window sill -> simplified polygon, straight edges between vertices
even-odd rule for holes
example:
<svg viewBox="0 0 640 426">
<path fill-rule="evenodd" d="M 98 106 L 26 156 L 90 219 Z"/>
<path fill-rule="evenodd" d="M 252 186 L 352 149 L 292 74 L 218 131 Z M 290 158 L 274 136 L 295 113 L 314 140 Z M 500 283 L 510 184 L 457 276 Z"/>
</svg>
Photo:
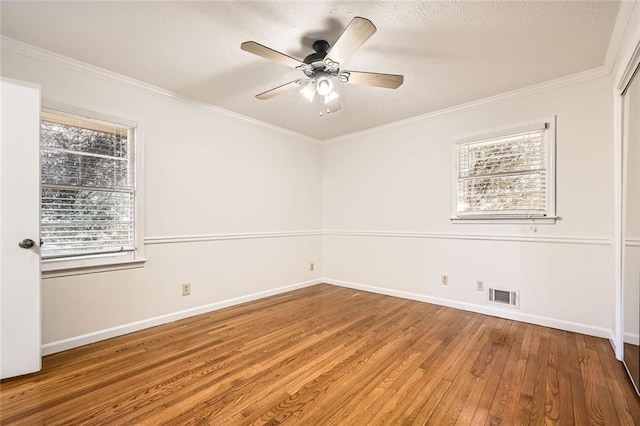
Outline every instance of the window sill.
<svg viewBox="0 0 640 426">
<path fill-rule="evenodd" d="M 89 274 L 119 270 L 139 268 L 143 267 L 147 259 L 139 257 L 135 258 L 132 254 L 126 255 L 117 254 L 117 255 L 88 256 L 83 258 L 63 259 L 46 259 L 41 261 L 42 279 L 67 276 Z"/>
<path fill-rule="evenodd" d="M 472 216 L 470 217 L 451 217 L 450 219 L 453 224 L 530 224 L 554 224 L 562 218 L 556 216 L 534 217 L 512 217 L 490 216 Z"/>
</svg>

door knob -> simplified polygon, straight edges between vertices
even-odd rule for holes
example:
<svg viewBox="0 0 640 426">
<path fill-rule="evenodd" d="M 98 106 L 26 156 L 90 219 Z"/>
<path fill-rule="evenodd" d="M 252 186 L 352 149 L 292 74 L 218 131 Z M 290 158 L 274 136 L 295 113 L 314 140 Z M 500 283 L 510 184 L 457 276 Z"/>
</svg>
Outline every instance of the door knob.
<svg viewBox="0 0 640 426">
<path fill-rule="evenodd" d="M 35 244 L 35 243 L 33 240 L 29 239 L 25 239 L 18 243 L 18 246 L 21 248 L 28 249 L 32 248 Z"/>
</svg>

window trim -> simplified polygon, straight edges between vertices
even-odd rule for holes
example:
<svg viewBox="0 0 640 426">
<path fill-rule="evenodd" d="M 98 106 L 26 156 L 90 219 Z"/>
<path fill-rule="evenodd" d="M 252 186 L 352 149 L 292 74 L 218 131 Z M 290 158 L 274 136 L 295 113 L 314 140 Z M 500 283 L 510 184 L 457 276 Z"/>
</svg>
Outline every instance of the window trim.
<svg viewBox="0 0 640 426">
<path fill-rule="evenodd" d="M 41 269 L 44 277 L 52 277 L 62 275 L 72 275 L 140 267 L 145 263 L 144 250 L 143 220 L 144 216 L 143 169 L 143 147 L 145 136 L 143 121 L 118 112 L 101 111 L 89 106 L 51 98 L 43 98 L 41 108 L 55 111 L 65 114 L 71 114 L 112 123 L 133 128 L 133 167 L 135 214 L 135 249 L 130 252 L 83 255 L 64 258 L 41 259 Z"/>
<path fill-rule="evenodd" d="M 464 134 L 454 137 L 451 147 L 452 178 L 451 203 L 452 215 L 450 219 L 452 223 L 471 223 L 514 224 L 518 223 L 535 224 L 554 224 L 560 218 L 556 216 L 556 184 L 555 180 L 556 170 L 555 156 L 556 152 L 556 116 L 549 117 L 481 131 Z M 459 171 L 458 158 L 458 145 L 466 143 L 506 136 L 522 132 L 539 129 L 545 127 L 546 163 L 546 213 L 542 215 L 536 215 L 528 213 L 518 214 L 511 212 L 503 214 L 495 213 L 485 214 L 472 212 L 459 215 L 457 208 L 458 198 L 458 175 Z"/>
</svg>

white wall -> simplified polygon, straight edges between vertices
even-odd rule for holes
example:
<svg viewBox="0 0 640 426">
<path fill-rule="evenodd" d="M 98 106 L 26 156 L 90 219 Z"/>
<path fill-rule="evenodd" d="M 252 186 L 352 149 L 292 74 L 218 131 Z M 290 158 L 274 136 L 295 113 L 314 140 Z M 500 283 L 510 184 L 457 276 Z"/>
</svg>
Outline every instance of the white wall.
<svg viewBox="0 0 640 426">
<path fill-rule="evenodd" d="M 612 79 L 605 76 L 561 87 L 551 88 L 501 102 L 491 102 L 381 128 L 337 140 L 323 149 L 323 228 L 325 232 L 323 247 L 323 275 L 331 282 L 400 295 L 535 322 L 610 338 L 615 316 L 613 224 L 614 206 Z M 455 136 L 556 115 L 557 119 L 557 213 L 562 219 L 553 225 L 451 224 L 451 217 L 452 177 L 451 145 Z M 502 287 L 520 291 L 521 307 L 516 311 L 503 308 L 489 308 L 484 301 L 485 294 L 475 290 L 475 280 L 483 280 L 487 287 Z M 441 274 L 449 274 L 449 286 L 440 285 Z"/>
<path fill-rule="evenodd" d="M 54 98 L 99 111 L 141 119 L 147 132 L 144 144 L 145 219 L 144 226 L 146 264 L 144 268 L 43 279 L 43 342 L 47 353 L 253 297 L 262 296 L 294 286 L 305 285 L 321 277 L 321 191 L 319 146 L 305 137 L 241 119 L 225 113 L 161 95 L 85 66 L 16 44 L 2 48 L 2 76 L 41 84 L 44 98 Z M 191 296 L 183 297 L 180 291 L 182 282 L 191 282 Z M 309 272 L 309 262 L 316 262 L 315 272 Z M 204 241 L 190 241 L 190 237 L 203 237 Z"/>
<path fill-rule="evenodd" d="M 147 261 L 145 268 L 43 279 L 43 340 L 45 353 L 320 280 L 321 275 L 328 282 L 403 296 L 611 338 L 615 315 L 614 252 L 613 244 L 614 188 L 612 79 L 608 77 L 579 78 L 571 85 L 551 84 L 545 89 L 416 119 L 345 137 L 322 147 L 302 136 L 236 118 L 230 114 L 173 99 L 44 52 L 15 48 L 2 50 L 2 75 L 42 84 L 44 95 L 106 112 L 142 118 L 145 125 L 145 246 Z M 562 218 L 556 225 L 489 225 L 451 224 L 451 146 L 454 136 L 557 115 L 557 213 Z M 475 290 L 475 280 L 483 280 L 487 286 L 520 290 L 520 310 L 491 307 L 484 302 L 485 294 Z M 180 297 L 181 282 L 192 283 L 192 296 Z M 440 285 L 441 274 L 449 274 L 449 286 Z M 309 261 L 316 264 L 315 272 L 309 272 Z"/>
</svg>

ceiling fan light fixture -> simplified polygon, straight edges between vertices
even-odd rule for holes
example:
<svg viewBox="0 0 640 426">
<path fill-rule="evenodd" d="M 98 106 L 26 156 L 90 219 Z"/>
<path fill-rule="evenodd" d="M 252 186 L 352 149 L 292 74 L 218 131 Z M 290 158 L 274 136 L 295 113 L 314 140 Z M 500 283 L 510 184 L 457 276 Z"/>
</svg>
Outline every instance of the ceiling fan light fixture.
<svg viewBox="0 0 640 426">
<path fill-rule="evenodd" d="M 350 72 L 346 71 L 344 72 L 340 72 L 342 73 L 338 74 L 338 80 L 343 83 L 347 83 L 349 82 Z"/>
<path fill-rule="evenodd" d="M 355 71 L 341 71 L 341 67 L 356 50 L 376 32 L 376 27 L 371 21 L 365 18 L 355 16 L 332 46 L 325 40 L 316 40 L 312 45 L 314 52 L 306 56 L 302 61 L 253 41 L 248 41 L 241 43 L 241 49 L 245 51 L 272 61 L 280 63 L 303 72 L 304 78 L 298 79 L 258 94 L 256 98 L 265 100 L 297 88 L 307 100 L 321 106 L 320 116 L 326 113 L 333 113 L 341 109 L 340 99 L 334 87 L 335 83 L 334 78 L 342 84 L 359 85 L 396 89 L 403 84 L 404 77 L 400 75 Z"/>
<path fill-rule="evenodd" d="M 338 93 L 334 90 L 331 91 L 331 92 L 324 96 L 325 104 L 329 104 L 331 102 L 335 100 L 339 97 Z"/>
<path fill-rule="evenodd" d="M 318 94 L 322 96 L 326 96 L 327 95 L 333 91 L 333 84 L 330 80 L 328 76 L 324 75 L 320 75 L 316 80 L 316 87 Z"/>
<path fill-rule="evenodd" d="M 301 94 L 310 102 L 312 102 L 316 93 L 316 86 L 311 80 L 310 82 L 303 86 L 303 87 L 300 91 Z"/>
<path fill-rule="evenodd" d="M 338 94 L 334 91 L 332 91 L 329 95 L 325 96 L 325 100 L 324 107 L 326 109 L 327 113 L 332 113 L 337 111 L 341 109 L 341 107 Z"/>
<path fill-rule="evenodd" d="M 331 69 L 334 70 L 338 69 L 340 65 L 339 63 L 334 61 L 329 58 L 325 58 L 324 61 L 323 61 L 326 66 Z"/>
</svg>

